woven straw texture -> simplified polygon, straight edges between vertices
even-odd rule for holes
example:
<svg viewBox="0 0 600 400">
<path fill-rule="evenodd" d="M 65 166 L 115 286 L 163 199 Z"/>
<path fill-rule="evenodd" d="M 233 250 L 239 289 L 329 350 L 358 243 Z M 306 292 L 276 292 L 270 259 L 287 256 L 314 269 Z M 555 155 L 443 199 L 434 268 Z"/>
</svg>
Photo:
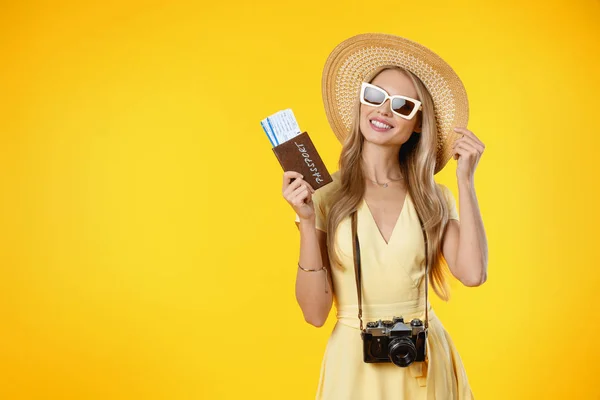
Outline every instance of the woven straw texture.
<svg viewBox="0 0 600 400">
<path fill-rule="evenodd" d="M 327 118 L 337 138 L 343 142 L 350 129 L 352 118 L 352 108 L 358 97 L 361 84 L 377 67 L 384 65 L 400 66 L 415 74 L 423 83 L 430 93 L 434 102 L 435 114 L 438 130 L 438 143 L 435 172 L 440 172 L 452 156 L 452 143 L 460 135 L 453 131 L 454 126 L 466 127 L 468 119 L 468 102 L 466 92 L 461 80 L 451 67 L 435 53 L 420 44 L 398 36 L 380 33 L 367 33 L 354 36 L 337 45 L 330 54 L 325 64 L 322 80 L 322 94 Z"/>
</svg>

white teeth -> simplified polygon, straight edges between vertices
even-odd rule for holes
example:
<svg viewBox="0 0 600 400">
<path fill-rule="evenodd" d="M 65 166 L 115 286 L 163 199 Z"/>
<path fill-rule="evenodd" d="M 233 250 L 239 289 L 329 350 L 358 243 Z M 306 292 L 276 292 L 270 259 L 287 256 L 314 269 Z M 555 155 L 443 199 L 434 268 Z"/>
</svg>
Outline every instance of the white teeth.
<svg viewBox="0 0 600 400">
<path fill-rule="evenodd" d="M 373 121 L 370 121 L 373 125 L 379 128 L 384 129 L 389 129 L 392 127 L 388 125 L 375 120 L 371 120 Z"/>
</svg>

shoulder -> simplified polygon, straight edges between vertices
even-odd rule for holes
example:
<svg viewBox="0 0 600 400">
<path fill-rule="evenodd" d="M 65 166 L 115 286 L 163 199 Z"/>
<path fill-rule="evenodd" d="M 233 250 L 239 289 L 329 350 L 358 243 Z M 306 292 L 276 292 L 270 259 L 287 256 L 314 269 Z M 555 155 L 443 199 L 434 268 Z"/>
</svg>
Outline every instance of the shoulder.
<svg viewBox="0 0 600 400">
<path fill-rule="evenodd" d="M 444 184 L 437 182 L 436 181 L 436 185 L 439 191 L 447 198 L 448 198 L 453 196 L 451 190 Z"/>
<path fill-rule="evenodd" d="M 457 203 L 454 195 L 450 189 L 445 185 L 440 183 L 436 183 L 443 197 L 448 208 L 448 213 L 449 219 L 454 219 L 458 220 L 459 218 L 457 207 Z"/>
<path fill-rule="evenodd" d="M 448 187 L 446 185 L 439 182 L 436 182 L 436 186 L 441 190 L 443 191 L 448 190 Z"/>
</svg>

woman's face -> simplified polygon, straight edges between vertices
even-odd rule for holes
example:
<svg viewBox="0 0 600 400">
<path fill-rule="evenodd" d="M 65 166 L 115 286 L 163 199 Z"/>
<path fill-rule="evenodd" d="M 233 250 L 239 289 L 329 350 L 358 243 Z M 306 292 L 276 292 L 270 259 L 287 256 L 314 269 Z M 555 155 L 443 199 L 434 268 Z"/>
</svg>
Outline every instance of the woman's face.
<svg viewBox="0 0 600 400">
<path fill-rule="evenodd" d="M 420 124 L 422 111 L 420 111 L 410 120 L 405 119 L 392 113 L 389 98 L 384 104 L 378 107 L 360 104 L 360 130 L 367 141 L 379 144 L 390 144 L 401 145 L 409 139 L 413 132 L 420 132 L 421 128 Z M 418 99 L 416 90 L 410 78 L 399 70 L 391 69 L 387 69 L 378 74 L 370 83 L 385 90 L 390 96 L 395 95 L 402 95 Z M 374 118 L 386 124 L 392 127 L 383 131 L 371 123 Z"/>
</svg>

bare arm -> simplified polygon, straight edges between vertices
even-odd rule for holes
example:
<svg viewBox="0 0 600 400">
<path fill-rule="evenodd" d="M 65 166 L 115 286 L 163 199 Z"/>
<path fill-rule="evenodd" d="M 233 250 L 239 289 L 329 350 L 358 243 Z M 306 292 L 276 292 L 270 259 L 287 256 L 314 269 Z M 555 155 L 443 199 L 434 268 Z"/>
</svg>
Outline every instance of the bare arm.
<svg viewBox="0 0 600 400">
<path fill-rule="evenodd" d="M 325 232 L 315 228 L 315 223 L 314 218 L 304 219 L 300 218 L 300 223 L 296 222 L 300 232 L 300 246 L 299 265 L 306 269 L 315 269 L 321 271 L 315 272 L 306 272 L 299 268 L 297 270 L 296 285 L 296 298 L 302 310 L 305 320 L 309 323 L 317 327 L 323 326 L 328 316 L 332 306 L 333 296 L 333 288 L 331 276 L 329 269 L 329 260 L 327 252 L 327 235 Z M 327 270 L 319 270 L 324 266 Z M 324 290 L 327 286 L 327 292 Z"/>
<path fill-rule="evenodd" d="M 488 248 L 484 226 L 478 203 L 474 185 L 474 173 L 485 148 L 484 143 L 470 130 L 460 127 L 454 127 L 455 132 L 462 133 L 462 137 L 454 141 L 453 146 L 454 158 L 458 160 L 456 173 L 459 187 L 460 216 L 461 222 L 451 220 L 448 225 L 443 247 L 444 256 L 448 262 L 451 271 L 465 286 L 477 286 L 482 284 L 487 280 Z"/>
<path fill-rule="evenodd" d="M 459 180 L 460 222 L 451 218 L 446 229 L 443 245 L 443 252 L 452 274 L 466 286 L 478 286 L 484 283 L 487 278 L 488 250 L 486 235 L 481 214 L 479 208 L 473 180 Z"/>
<path fill-rule="evenodd" d="M 297 214 L 300 222 L 296 222 L 300 233 L 300 250 L 296 281 L 296 298 L 306 321 L 315 326 L 320 327 L 325 323 L 332 305 L 332 283 L 330 278 L 326 239 L 326 232 L 316 228 L 315 206 L 313 200 L 314 189 L 305 181 L 300 173 L 293 171 L 286 171 L 283 176 L 282 193 L 287 202 L 291 205 Z"/>
</svg>

